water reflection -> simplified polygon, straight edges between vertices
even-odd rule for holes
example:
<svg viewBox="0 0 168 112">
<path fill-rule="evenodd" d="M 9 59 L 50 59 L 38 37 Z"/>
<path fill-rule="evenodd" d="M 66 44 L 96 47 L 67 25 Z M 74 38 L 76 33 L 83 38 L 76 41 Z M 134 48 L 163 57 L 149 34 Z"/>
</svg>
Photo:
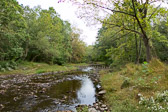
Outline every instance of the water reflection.
<svg viewBox="0 0 168 112">
<path fill-rule="evenodd" d="M 95 68 L 93 67 L 85 67 L 87 68 L 83 68 L 82 71 L 87 72 L 91 71 Z"/>
<path fill-rule="evenodd" d="M 83 77 L 82 81 L 82 85 L 78 92 L 77 91 L 78 98 L 80 102 L 78 103 L 83 104 L 88 104 L 86 105 L 90 104 L 93 104 L 95 101 L 96 100 L 95 95 L 95 88 L 91 80 L 87 77 Z"/>
<path fill-rule="evenodd" d="M 47 96 L 48 94 L 51 98 L 55 98 L 61 100 L 63 103 L 68 104 L 73 104 L 77 102 L 76 99 L 77 101 L 77 95 L 76 91 L 80 89 L 82 85 L 80 81 L 78 80 L 68 80 L 61 83 L 57 83 L 59 84 L 53 85 L 47 92 Z"/>
<path fill-rule="evenodd" d="M 41 108 L 42 111 L 43 110 L 47 108 L 49 109 L 46 109 L 50 111 L 63 110 L 75 110 L 75 106 L 79 105 L 80 104 L 88 104 L 86 105 L 92 104 L 94 103 L 96 99 L 95 94 L 95 88 L 94 84 L 93 84 L 91 79 L 87 76 L 85 75 L 81 75 L 83 76 L 73 76 L 76 77 L 72 80 L 68 80 L 61 83 L 57 84 L 53 86 L 47 91 L 47 95 L 50 96 L 51 99 L 54 99 L 51 101 L 47 101 L 49 102 L 44 104 L 42 109 L 41 107 L 42 105 L 41 103 L 38 108 Z M 54 103 L 54 108 L 53 108 L 52 104 L 53 105 Z"/>
</svg>

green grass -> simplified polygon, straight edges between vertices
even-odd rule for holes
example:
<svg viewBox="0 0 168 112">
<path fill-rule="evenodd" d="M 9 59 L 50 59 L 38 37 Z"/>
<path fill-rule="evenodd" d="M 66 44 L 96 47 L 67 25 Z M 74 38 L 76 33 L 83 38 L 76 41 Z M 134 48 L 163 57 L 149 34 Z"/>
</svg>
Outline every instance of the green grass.
<svg viewBox="0 0 168 112">
<path fill-rule="evenodd" d="M 139 93 L 148 98 L 149 97 L 153 96 L 154 97 L 157 92 L 161 92 L 165 90 L 168 90 L 168 66 L 164 64 L 157 59 L 153 59 L 149 64 L 145 63 L 140 65 L 136 65 L 132 63 L 128 64 L 124 67 L 117 71 L 110 73 L 103 71 L 100 72 L 101 76 L 101 80 L 103 88 L 108 92 L 105 96 L 108 105 L 109 104 L 110 105 L 112 112 L 147 112 L 146 107 L 139 105 L 138 103 L 140 99 L 138 96 Z M 126 79 L 129 83 L 129 86 L 121 89 L 122 84 Z"/>
<path fill-rule="evenodd" d="M 88 109 L 88 107 L 86 106 L 82 107 L 78 107 L 77 109 L 77 112 L 89 112 Z"/>
<path fill-rule="evenodd" d="M 1 72 L 0 71 L 0 75 L 13 74 L 24 74 L 26 75 L 35 74 L 48 72 L 57 71 L 68 71 L 77 69 L 77 66 L 85 66 L 89 65 L 85 63 L 73 64 L 65 64 L 61 66 L 59 65 L 51 65 L 44 63 L 27 62 L 21 62 L 16 70 Z"/>
</svg>

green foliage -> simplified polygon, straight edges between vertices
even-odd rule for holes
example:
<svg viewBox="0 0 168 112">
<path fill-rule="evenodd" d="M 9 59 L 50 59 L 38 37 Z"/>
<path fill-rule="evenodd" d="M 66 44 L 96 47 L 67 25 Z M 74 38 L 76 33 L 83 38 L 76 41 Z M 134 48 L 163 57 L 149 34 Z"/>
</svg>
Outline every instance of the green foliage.
<svg viewBox="0 0 168 112">
<path fill-rule="evenodd" d="M 23 60 L 41 62 L 45 62 L 51 64 L 57 64 L 61 65 L 67 62 L 82 62 L 84 58 L 85 54 L 85 44 L 79 38 L 81 32 L 77 32 L 73 29 L 68 21 L 63 21 L 53 7 L 51 7 L 48 9 L 43 9 L 39 6 L 32 8 L 25 6 L 20 6 L 16 0 L 4 0 L 0 2 L 0 57 L 0 61 L 7 62 L 10 60 L 18 61 L 19 60 Z M 4 67 L 1 71 L 8 70 L 12 70 L 9 68 L 16 68 L 12 66 L 13 67 Z M 70 60 L 74 57 L 74 61 Z M 78 40 L 75 43 L 74 40 Z M 74 34 L 77 35 L 78 36 L 74 36 Z"/>
<path fill-rule="evenodd" d="M 19 4 L 14 0 L 4 0 L 0 2 L 0 22 L 0 60 L 4 61 L 5 60 L 14 60 L 18 58 L 22 57 L 23 53 L 23 49 L 22 46 L 25 36 L 24 32 L 26 27 L 26 23 L 23 17 L 23 10 Z"/>
<path fill-rule="evenodd" d="M 133 75 L 137 78 L 133 79 L 132 78 L 133 83 L 137 86 L 143 89 L 153 89 L 155 84 L 157 84 L 159 81 L 160 80 L 162 79 L 162 75 L 160 74 L 153 75 L 155 74 L 153 73 L 157 70 L 156 69 L 152 69 L 153 67 L 151 66 L 159 66 L 159 64 L 156 65 L 152 64 L 157 62 L 156 61 L 158 61 L 157 59 L 153 59 L 151 63 L 150 64 L 146 62 L 145 61 L 142 65 L 141 63 L 141 68 L 140 66 L 134 74 Z M 160 69 L 165 67 L 163 67 L 164 66 L 157 68 Z M 160 61 L 158 62 L 159 63 L 160 63 Z"/>
<path fill-rule="evenodd" d="M 142 73 L 147 74 L 149 74 L 149 70 L 150 71 L 148 67 L 148 63 L 146 62 L 145 61 L 142 65 Z"/>
<path fill-rule="evenodd" d="M 77 108 L 77 112 L 89 112 L 88 109 L 88 107 L 86 106 L 82 106 L 84 107 L 79 107 Z"/>
<path fill-rule="evenodd" d="M 18 65 L 16 62 L 12 61 L 1 61 L 0 64 L 0 70 L 1 72 L 5 72 L 7 70 L 12 71 L 10 70 L 17 69 Z"/>
<path fill-rule="evenodd" d="M 114 9 L 113 14 L 112 14 L 100 22 L 103 24 L 101 29 L 99 30 L 96 44 L 94 48 L 96 52 L 95 59 L 110 63 L 111 63 L 111 66 L 115 66 L 119 64 L 124 64 L 130 62 L 141 63 L 145 61 L 149 61 L 150 60 L 146 58 L 149 57 L 151 52 L 151 55 L 158 56 L 161 60 L 166 61 L 168 56 L 167 53 L 168 47 L 167 28 L 166 24 L 168 20 L 167 19 L 167 10 L 166 8 L 158 7 L 150 3 L 145 4 L 145 3 L 139 1 L 125 0 L 121 1 L 117 0 L 118 1 L 112 2 L 114 6 L 113 11 Z M 144 10 L 148 11 L 147 12 L 146 14 Z M 149 51 L 145 50 L 149 48 Z M 105 4 L 109 4 L 108 2 Z M 146 47 L 149 46 L 148 48 Z"/>
<path fill-rule="evenodd" d="M 81 61 L 84 60 L 84 57 L 86 53 L 86 47 L 85 43 L 80 40 L 79 37 L 79 32 L 81 31 L 77 31 L 73 33 L 72 34 L 72 43 L 71 41 L 72 47 L 72 52 L 71 59 L 70 57 L 71 62 L 77 62 L 75 63 L 79 62 L 83 62 Z"/>
<path fill-rule="evenodd" d="M 152 39 L 153 45 L 155 49 L 155 51 L 160 59 L 163 61 L 167 61 L 168 60 L 168 56 L 167 52 L 168 48 L 168 35 L 167 30 L 168 32 L 168 28 L 166 25 L 167 18 L 166 20 L 160 21 L 158 22 L 160 23 L 156 23 L 153 29 L 154 30 L 152 35 L 153 37 Z M 157 19 L 159 19 L 158 17 Z"/>
<path fill-rule="evenodd" d="M 140 77 L 140 76 L 132 82 L 136 83 L 134 84 L 137 86 L 143 89 L 147 89 L 145 90 L 149 89 L 153 89 L 155 84 L 157 84 L 160 79 L 161 79 L 161 76 L 159 76 L 153 77 L 149 79 L 150 78 L 143 76 L 145 77 Z"/>
</svg>

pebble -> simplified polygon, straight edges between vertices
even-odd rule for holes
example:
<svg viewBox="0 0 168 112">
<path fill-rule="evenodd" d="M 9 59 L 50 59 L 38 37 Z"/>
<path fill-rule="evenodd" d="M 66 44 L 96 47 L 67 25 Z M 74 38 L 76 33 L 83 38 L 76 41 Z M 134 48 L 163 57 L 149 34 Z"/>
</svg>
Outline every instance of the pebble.
<svg viewBox="0 0 168 112">
<path fill-rule="evenodd" d="M 37 98 L 39 96 L 35 95 L 34 94 L 34 98 Z"/>
<path fill-rule="evenodd" d="M 105 106 L 104 104 L 100 107 L 105 108 L 106 108 L 106 104 Z"/>
<path fill-rule="evenodd" d="M 90 108 L 89 107 L 88 112 L 96 112 L 98 111 L 94 108 Z"/>
<path fill-rule="evenodd" d="M 104 108 L 100 108 L 101 111 L 105 111 L 105 109 Z"/>
<path fill-rule="evenodd" d="M 99 107 L 97 106 L 94 108 L 99 109 Z"/>
<path fill-rule="evenodd" d="M 0 108 L 3 109 L 5 106 L 2 104 L 0 104 Z"/>
<path fill-rule="evenodd" d="M 106 106 L 105 108 L 106 112 L 108 109 Z"/>
</svg>

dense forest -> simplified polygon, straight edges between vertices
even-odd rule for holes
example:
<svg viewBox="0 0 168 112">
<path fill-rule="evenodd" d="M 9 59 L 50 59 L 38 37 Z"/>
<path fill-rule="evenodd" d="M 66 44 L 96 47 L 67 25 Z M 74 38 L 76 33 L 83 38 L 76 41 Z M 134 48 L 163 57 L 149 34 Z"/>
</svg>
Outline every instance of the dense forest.
<svg viewBox="0 0 168 112">
<path fill-rule="evenodd" d="M 82 62 L 84 59 L 86 46 L 84 42 L 80 40 L 80 30 L 74 27 L 67 21 L 63 21 L 55 10 L 54 8 L 50 7 L 48 10 L 40 8 L 40 6 L 35 7 L 31 8 L 27 6 L 19 5 L 16 0 L 1 0 L 0 5 L 0 60 L 3 66 L 7 66 L 11 63 L 15 64 L 15 62 L 26 60 L 26 61 L 45 62 L 51 64 L 61 64 L 69 62 Z M 4 64 L 7 63 L 7 65 Z"/>
</svg>

